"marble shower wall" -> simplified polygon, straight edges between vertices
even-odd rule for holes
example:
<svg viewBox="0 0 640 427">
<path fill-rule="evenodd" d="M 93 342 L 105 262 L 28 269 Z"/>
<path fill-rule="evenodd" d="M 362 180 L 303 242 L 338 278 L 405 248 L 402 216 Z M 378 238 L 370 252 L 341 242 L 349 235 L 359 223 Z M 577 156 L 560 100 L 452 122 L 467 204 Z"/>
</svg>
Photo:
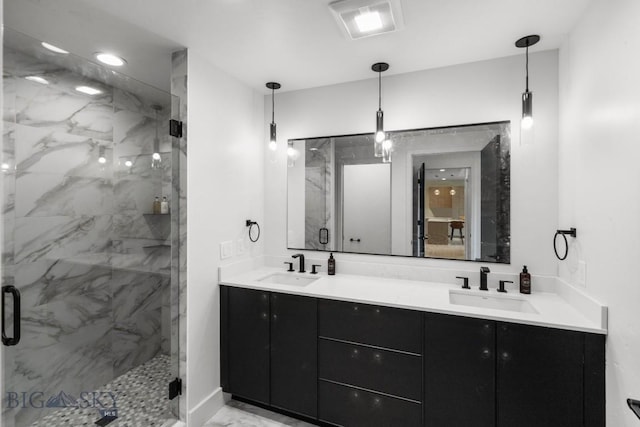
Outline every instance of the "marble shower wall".
<svg viewBox="0 0 640 427">
<path fill-rule="evenodd" d="M 7 347 L 5 367 L 6 390 L 21 392 L 42 391 L 47 397 L 63 391 L 71 394 L 94 389 L 158 354 L 170 352 L 169 294 L 171 259 L 171 225 L 169 216 L 150 216 L 154 196 L 171 195 L 171 144 L 166 125 L 171 109 L 169 94 L 157 118 L 151 102 L 126 91 L 93 82 L 66 70 L 5 47 L 3 76 L 4 84 L 2 167 L 4 193 L 2 203 L 4 238 L 2 244 L 3 284 L 15 284 L 22 294 L 22 340 L 18 346 Z M 25 425 L 44 414 L 47 410 L 14 410 L 16 427 Z M 162 168 L 151 169 L 151 155 L 157 127 L 161 136 Z M 84 95 L 73 90 L 79 82 L 97 87 L 103 92 L 95 96 Z M 51 83 L 45 85 L 26 80 L 27 75 L 40 75 Z M 102 149 L 107 161 L 103 165 L 97 161 Z"/>
</svg>

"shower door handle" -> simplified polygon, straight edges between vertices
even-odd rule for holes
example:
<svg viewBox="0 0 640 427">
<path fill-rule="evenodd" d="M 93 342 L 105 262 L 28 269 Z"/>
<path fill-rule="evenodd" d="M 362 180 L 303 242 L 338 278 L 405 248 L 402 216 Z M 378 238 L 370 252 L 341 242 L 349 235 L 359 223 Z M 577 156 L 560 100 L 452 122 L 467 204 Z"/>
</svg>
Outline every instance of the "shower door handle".
<svg viewBox="0 0 640 427">
<path fill-rule="evenodd" d="M 324 227 L 319 229 L 319 243 L 322 244 L 328 244 L 329 240 L 329 230 L 326 228 Z"/>
<path fill-rule="evenodd" d="M 20 293 L 17 288 L 11 285 L 2 286 L 2 295 L 1 299 L 2 307 L 2 318 L 1 322 L 2 334 L 2 343 L 6 346 L 14 346 L 18 344 L 20 340 L 20 331 L 21 309 Z M 13 298 L 13 337 L 7 337 L 5 329 L 5 308 L 6 294 L 12 294 Z"/>
</svg>

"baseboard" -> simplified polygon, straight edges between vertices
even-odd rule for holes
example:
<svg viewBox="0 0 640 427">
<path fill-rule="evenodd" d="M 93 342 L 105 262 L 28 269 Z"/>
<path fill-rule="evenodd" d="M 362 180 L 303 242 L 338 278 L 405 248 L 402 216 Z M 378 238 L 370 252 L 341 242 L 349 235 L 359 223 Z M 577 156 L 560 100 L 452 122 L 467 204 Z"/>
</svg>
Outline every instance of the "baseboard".
<svg viewBox="0 0 640 427">
<path fill-rule="evenodd" d="M 218 388 L 205 398 L 187 413 L 187 425 L 194 427 L 201 427 L 219 411 L 225 405 L 222 389 Z"/>
</svg>

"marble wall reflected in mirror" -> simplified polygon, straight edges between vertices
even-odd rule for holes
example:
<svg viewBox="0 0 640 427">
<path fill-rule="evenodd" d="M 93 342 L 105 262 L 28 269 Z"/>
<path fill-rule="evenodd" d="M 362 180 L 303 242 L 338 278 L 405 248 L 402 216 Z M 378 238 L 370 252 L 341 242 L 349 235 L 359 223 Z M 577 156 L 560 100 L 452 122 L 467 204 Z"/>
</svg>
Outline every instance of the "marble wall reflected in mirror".
<svg viewBox="0 0 640 427">
<path fill-rule="evenodd" d="M 374 156 L 373 134 L 348 135 L 290 140 L 288 154 L 288 248 L 312 250 L 510 263 L 510 122 L 504 122 L 388 132 L 393 145 L 391 163 L 383 163 L 382 159 Z"/>
</svg>

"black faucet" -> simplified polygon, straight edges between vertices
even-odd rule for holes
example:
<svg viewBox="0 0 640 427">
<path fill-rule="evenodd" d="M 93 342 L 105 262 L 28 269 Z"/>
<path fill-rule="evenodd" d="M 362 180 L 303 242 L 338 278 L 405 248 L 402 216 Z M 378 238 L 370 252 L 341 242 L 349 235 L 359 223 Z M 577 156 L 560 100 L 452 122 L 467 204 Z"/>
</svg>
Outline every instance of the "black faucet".
<svg viewBox="0 0 640 427">
<path fill-rule="evenodd" d="M 291 257 L 293 258 L 300 258 L 299 263 L 299 272 L 301 273 L 305 273 L 305 262 L 304 255 L 302 254 L 296 254 Z"/>
<path fill-rule="evenodd" d="M 488 290 L 487 283 L 487 274 L 491 272 L 490 271 L 488 267 L 481 267 L 480 270 L 480 287 L 479 289 L 483 291 L 487 291 Z"/>
</svg>

